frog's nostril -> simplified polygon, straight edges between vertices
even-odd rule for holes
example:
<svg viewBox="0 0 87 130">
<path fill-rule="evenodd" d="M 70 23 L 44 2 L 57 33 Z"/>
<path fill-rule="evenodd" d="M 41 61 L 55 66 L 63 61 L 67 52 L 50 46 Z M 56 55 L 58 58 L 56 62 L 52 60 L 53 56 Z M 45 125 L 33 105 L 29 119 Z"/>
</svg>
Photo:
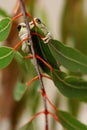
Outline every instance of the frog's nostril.
<svg viewBox="0 0 87 130">
<path fill-rule="evenodd" d="M 21 25 L 17 25 L 19 26 L 17 28 L 19 32 L 21 29 Z"/>
</svg>

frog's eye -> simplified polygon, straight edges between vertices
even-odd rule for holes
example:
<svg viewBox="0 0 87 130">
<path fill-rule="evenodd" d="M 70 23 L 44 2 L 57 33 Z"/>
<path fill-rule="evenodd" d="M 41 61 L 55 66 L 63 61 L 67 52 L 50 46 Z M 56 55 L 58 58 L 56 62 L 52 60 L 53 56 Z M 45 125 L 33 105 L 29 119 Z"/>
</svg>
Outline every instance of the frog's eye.
<svg viewBox="0 0 87 130">
<path fill-rule="evenodd" d="M 21 23 L 17 26 L 18 32 L 20 32 L 22 28 L 26 28 L 26 24 L 25 23 Z"/>
<path fill-rule="evenodd" d="M 36 21 L 38 24 L 41 24 L 41 20 L 37 18 Z"/>
<path fill-rule="evenodd" d="M 18 32 L 20 32 L 21 28 L 21 25 L 18 25 L 17 30 L 18 28 Z"/>
</svg>

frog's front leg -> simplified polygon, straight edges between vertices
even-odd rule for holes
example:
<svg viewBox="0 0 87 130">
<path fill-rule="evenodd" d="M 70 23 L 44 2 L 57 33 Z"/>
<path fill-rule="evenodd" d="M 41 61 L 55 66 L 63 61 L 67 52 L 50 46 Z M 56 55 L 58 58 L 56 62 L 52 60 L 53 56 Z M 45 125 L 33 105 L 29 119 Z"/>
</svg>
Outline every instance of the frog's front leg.
<svg viewBox="0 0 87 130">
<path fill-rule="evenodd" d="M 53 36 L 52 33 L 49 32 L 47 28 L 39 18 L 34 18 L 35 23 L 38 28 L 41 29 L 42 33 L 43 32 L 45 36 L 43 39 L 41 36 L 41 39 L 45 42 L 43 43 L 48 43 L 52 38 L 53 40 Z M 32 20 L 30 23 L 29 21 L 30 29 L 31 29 L 35 26 Z"/>
<path fill-rule="evenodd" d="M 22 47 L 23 48 L 21 48 L 23 52 L 28 53 L 30 52 L 30 43 L 28 41 L 24 41 L 26 42 L 23 42 Z"/>
<path fill-rule="evenodd" d="M 45 42 L 43 43 L 49 43 L 49 42 L 53 37 L 51 33 L 49 31 L 48 34 L 43 38 L 41 39 Z"/>
</svg>

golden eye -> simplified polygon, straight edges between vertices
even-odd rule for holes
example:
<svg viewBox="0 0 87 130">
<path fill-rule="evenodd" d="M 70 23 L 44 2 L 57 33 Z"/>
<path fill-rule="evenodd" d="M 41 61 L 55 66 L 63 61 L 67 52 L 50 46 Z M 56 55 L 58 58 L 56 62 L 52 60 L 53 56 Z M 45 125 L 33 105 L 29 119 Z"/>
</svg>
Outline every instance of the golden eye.
<svg viewBox="0 0 87 130">
<path fill-rule="evenodd" d="M 37 18 L 36 21 L 38 24 L 41 24 L 41 20 Z"/>
</svg>

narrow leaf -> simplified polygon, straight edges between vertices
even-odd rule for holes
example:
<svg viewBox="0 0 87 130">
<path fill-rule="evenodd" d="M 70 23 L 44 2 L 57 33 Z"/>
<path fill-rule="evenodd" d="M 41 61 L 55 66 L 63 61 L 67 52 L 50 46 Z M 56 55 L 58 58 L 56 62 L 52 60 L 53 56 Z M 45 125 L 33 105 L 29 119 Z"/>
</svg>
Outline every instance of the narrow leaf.
<svg viewBox="0 0 87 130">
<path fill-rule="evenodd" d="M 50 50 L 47 44 L 46 44 L 42 41 L 43 42 L 39 43 L 40 48 L 44 58 L 54 69 L 59 69 L 59 67 L 57 63 Z"/>
<path fill-rule="evenodd" d="M 26 124 L 22 127 L 18 130 L 34 130 L 33 124 L 32 123 L 28 123 Z"/>
<path fill-rule="evenodd" d="M 79 100 L 68 98 L 68 103 L 67 104 L 69 105 L 67 105 L 70 112 L 70 113 L 76 117 L 78 116 L 80 106 L 81 102 Z"/>
<path fill-rule="evenodd" d="M 67 112 L 61 111 L 57 111 L 57 115 L 63 127 L 67 130 L 87 130 L 87 126 L 76 119 L 70 114 Z"/>
<path fill-rule="evenodd" d="M 28 72 L 29 68 L 29 66 L 28 65 L 30 64 L 27 65 L 26 66 L 27 62 L 24 58 L 24 57 L 20 52 L 16 51 L 15 56 L 16 57 L 14 57 L 18 64 L 20 68 L 26 72 Z M 29 61 L 29 60 L 28 59 L 28 61 Z"/>
<path fill-rule="evenodd" d="M 35 67 L 33 66 L 33 64 L 32 64 L 31 59 L 26 59 L 24 57 L 25 55 L 17 51 L 15 51 L 15 57 L 14 58 L 17 61 L 21 73 L 21 75 L 23 79 L 23 81 L 26 81 L 26 78 L 28 81 L 29 79 L 33 78 L 34 75 L 33 74 L 35 74 L 36 73 Z M 33 73 L 32 73 L 33 72 Z M 33 76 L 32 75 L 33 75 Z M 36 76 L 36 75 L 35 76 Z"/>
<path fill-rule="evenodd" d="M 60 69 L 57 67 L 59 67 L 57 63 L 50 50 L 47 44 L 45 44 L 43 40 L 39 37 L 38 37 L 35 35 L 33 35 L 32 38 L 34 45 L 35 50 L 38 55 L 49 64 L 54 68 L 56 69 Z M 38 63 L 40 66 L 44 71 L 44 72 L 49 73 L 50 73 L 50 72 L 49 68 L 45 65 L 44 66 L 44 62 L 43 64 L 39 59 L 38 62 Z M 42 31 L 38 28 L 35 27 L 35 29 L 33 28 L 34 29 L 30 31 L 34 32 L 33 31 L 43 36 L 44 36 Z"/>
<path fill-rule="evenodd" d="M 51 44 L 50 42 L 49 47 L 51 51 L 51 52 L 56 60 L 58 62 L 71 71 L 85 73 L 83 74 L 87 74 L 87 57 L 78 51 L 72 48 L 68 47 L 67 47 L 58 41 L 56 40 L 51 40 Z"/>
<path fill-rule="evenodd" d="M 2 19 L 0 22 L 0 41 L 4 41 L 8 36 L 10 32 L 11 26 L 11 19 L 7 17 L 7 18 Z"/>
<path fill-rule="evenodd" d="M 23 96 L 25 92 L 26 85 L 23 83 L 17 82 L 14 92 L 14 99 L 17 101 L 21 100 L 21 99 Z"/>
<path fill-rule="evenodd" d="M 81 78 L 71 77 L 67 77 L 67 75 L 66 74 L 62 72 L 57 70 L 58 71 L 54 70 L 56 71 L 52 72 L 52 76 L 54 83 L 56 86 L 64 96 L 71 98 L 78 99 L 82 99 L 87 98 L 87 81 L 82 80 Z"/>
<path fill-rule="evenodd" d="M 14 56 L 14 53 L 13 48 L 2 46 L 0 48 L 0 69 L 2 69 L 9 65 L 11 62 Z"/>
</svg>

